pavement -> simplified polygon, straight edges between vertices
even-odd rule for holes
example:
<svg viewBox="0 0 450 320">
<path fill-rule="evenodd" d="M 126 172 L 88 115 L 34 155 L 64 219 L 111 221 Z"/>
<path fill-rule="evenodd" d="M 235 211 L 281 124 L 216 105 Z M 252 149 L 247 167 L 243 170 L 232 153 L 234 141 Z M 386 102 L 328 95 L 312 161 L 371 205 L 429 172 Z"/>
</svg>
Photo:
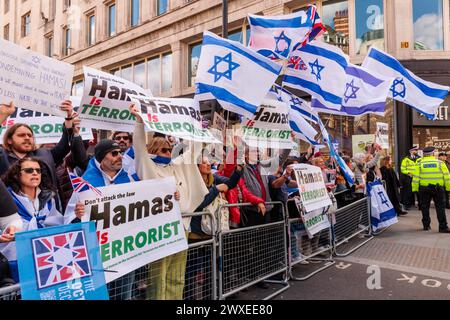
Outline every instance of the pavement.
<svg viewBox="0 0 450 320">
<path fill-rule="evenodd" d="M 290 287 L 276 296 L 274 300 L 333 300 L 337 299 L 356 300 L 419 300 L 450 300 L 450 234 L 438 233 L 438 225 L 435 210 L 431 209 L 430 213 L 432 222 L 430 231 L 422 231 L 421 214 L 419 210 L 412 210 L 405 216 L 398 217 L 399 222 L 386 230 L 346 257 L 335 257 L 333 265 L 304 281 L 296 281 L 291 279 L 289 283 Z M 233 300 L 256 300 L 264 298 L 283 287 L 278 284 L 270 284 L 270 289 L 263 289 L 253 286 L 248 291 L 239 293 Z M 300 277 L 314 268 L 320 268 L 323 264 L 298 265 L 293 266 L 293 273 L 294 277 Z M 447 219 L 450 223 L 450 210 L 447 210 Z M 354 241 L 362 241 L 365 239 L 354 239 Z"/>
</svg>

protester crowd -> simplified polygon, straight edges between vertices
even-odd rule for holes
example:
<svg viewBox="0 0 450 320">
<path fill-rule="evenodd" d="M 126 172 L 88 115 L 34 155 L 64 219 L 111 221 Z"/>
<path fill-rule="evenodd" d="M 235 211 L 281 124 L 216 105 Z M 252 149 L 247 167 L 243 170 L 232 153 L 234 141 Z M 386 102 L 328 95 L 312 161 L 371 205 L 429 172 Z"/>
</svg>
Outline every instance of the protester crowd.
<svg viewBox="0 0 450 320">
<path fill-rule="evenodd" d="M 0 272 L 1 286 L 11 285 L 19 280 L 13 245 L 15 232 L 79 222 L 85 214 L 84 204 L 77 202 L 73 192 L 70 175 L 79 176 L 95 188 L 144 180 L 175 176 L 177 190 L 174 198 L 179 202 L 182 213 L 207 211 L 215 213 L 222 204 L 251 203 L 251 206 L 234 207 L 220 211 L 221 228 L 237 229 L 284 220 L 283 210 L 270 202 L 277 201 L 287 205 L 289 219 L 301 218 L 296 202 L 288 200 L 298 197 L 298 188 L 292 165 L 300 163 L 310 164 L 321 168 L 328 192 L 334 201 L 333 209 L 339 209 L 365 197 L 368 181 L 385 180 L 387 194 L 398 215 L 404 215 L 413 204 L 411 188 L 412 180 L 416 166 L 416 149 L 411 151 L 412 156 L 403 162 L 400 180 L 392 165 L 392 157 L 385 155 L 378 144 L 366 148 L 366 153 L 357 153 L 352 156 L 342 155 L 345 162 L 355 175 L 355 183 L 350 186 L 339 169 L 329 157 L 319 152 L 314 152 L 312 148 L 296 157 L 289 156 L 290 150 L 279 150 L 271 156 L 264 155 L 259 149 L 246 147 L 241 162 L 238 158 L 238 147 L 245 144 L 239 137 L 233 137 L 234 148 L 220 160 L 211 156 L 200 143 L 190 143 L 157 134 L 150 134 L 147 142 L 143 121 L 133 105 L 129 110 L 137 119 L 134 133 L 114 132 L 110 139 L 99 141 L 93 148 L 93 155 L 86 151 L 89 145 L 83 142 L 80 136 L 79 121 L 70 101 L 64 101 L 59 108 L 66 113 L 63 134 L 59 142 L 53 146 L 36 146 L 32 129 L 25 124 L 16 124 L 7 130 L 0 148 L 0 228 L 1 232 L 0 241 L 8 262 L 2 259 Z M 189 287 L 195 287 L 190 274 L 200 272 L 187 261 L 187 250 L 156 261 L 147 271 L 151 282 L 145 283 L 147 299 L 183 299 L 183 290 Z M 290 232 L 291 240 L 290 257 L 295 263 L 308 255 L 316 240 L 308 238 L 300 226 L 292 225 Z M 182 219 L 189 243 L 193 243 L 211 238 L 210 227 L 199 217 Z M 121 292 L 115 294 L 116 299 L 130 299 L 133 285 L 137 282 L 136 274 L 133 272 L 109 284 L 110 289 L 121 288 Z M 16 110 L 12 103 L 0 107 L 0 124 Z M 298 247 L 297 243 L 300 238 L 311 245 Z M 449 165 L 443 153 L 438 156 Z M 236 252 L 236 260 L 243 252 Z M 259 286 L 266 287 L 262 281 Z"/>
</svg>

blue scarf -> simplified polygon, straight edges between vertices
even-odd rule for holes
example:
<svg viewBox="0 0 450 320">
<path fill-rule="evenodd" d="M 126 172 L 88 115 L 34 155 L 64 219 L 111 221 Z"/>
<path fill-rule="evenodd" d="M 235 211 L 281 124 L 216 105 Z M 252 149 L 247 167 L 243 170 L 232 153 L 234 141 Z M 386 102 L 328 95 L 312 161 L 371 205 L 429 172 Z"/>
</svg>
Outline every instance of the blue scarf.
<svg viewBox="0 0 450 320">
<path fill-rule="evenodd" d="M 167 165 L 171 164 L 172 160 L 172 158 L 166 157 L 156 156 L 151 159 L 156 163 L 162 165 Z"/>
<path fill-rule="evenodd" d="M 28 211 L 18 198 L 16 196 L 11 188 L 7 188 L 12 197 L 18 209 L 18 213 L 22 219 L 26 220 L 27 221 L 31 221 L 31 219 L 35 217 L 34 216 L 30 213 Z M 44 228 L 44 225 L 42 225 L 42 222 L 44 222 L 46 218 L 46 215 L 38 215 L 36 217 L 38 228 Z M 48 211 L 50 211 L 52 207 L 52 201 L 51 197 L 46 203 Z M 39 212 L 41 212 L 45 207 L 44 205 L 44 208 L 39 208 Z"/>
<path fill-rule="evenodd" d="M 88 168 L 82 177 L 85 180 L 94 187 L 101 187 L 105 186 L 105 183 L 103 175 L 101 171 L 98 167 L 95 161 L 95 158 L 92 158 L 89 162 Z M 115 178 L 113 182 L 115 184 L 120 184 L 129 183 L 135 181 L 139 181 L 137 174 L 129 175 L 122 168 L 119 173 Z"/>
</svg>

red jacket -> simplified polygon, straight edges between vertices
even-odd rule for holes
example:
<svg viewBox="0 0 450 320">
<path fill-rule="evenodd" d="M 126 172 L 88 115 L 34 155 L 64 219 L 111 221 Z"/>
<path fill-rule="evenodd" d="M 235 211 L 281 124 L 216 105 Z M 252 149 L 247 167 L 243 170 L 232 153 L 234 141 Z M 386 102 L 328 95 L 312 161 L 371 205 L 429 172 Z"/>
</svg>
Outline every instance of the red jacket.
<svg viewBox="0 0 450 320">
<path fill-rule="evenodd" d="M 239 190 L 242 197 L 242 203 L 250 203 L 254 205 L 265 202 L 263 199 L 256 196 L 248 190 L 245 185 L 245 181 L 242 177 L 238 183 L 237 187 L 228 191 L 226 194 L 226 198 L 229 204 L 235 204 L 239 203 Z M 240 223 L 240 211 L 239 207 L 229 207 L 229 214 L 230 224 L 235 227 L 238 227 Z M 217 173 L 226 177 L 230 177 L 234 170 L 237 164 L 226 164 L 225 162 L 223 169 Z M 235 151 L 235 158 L 236 160 L 237 149 Z"/>
</svg>

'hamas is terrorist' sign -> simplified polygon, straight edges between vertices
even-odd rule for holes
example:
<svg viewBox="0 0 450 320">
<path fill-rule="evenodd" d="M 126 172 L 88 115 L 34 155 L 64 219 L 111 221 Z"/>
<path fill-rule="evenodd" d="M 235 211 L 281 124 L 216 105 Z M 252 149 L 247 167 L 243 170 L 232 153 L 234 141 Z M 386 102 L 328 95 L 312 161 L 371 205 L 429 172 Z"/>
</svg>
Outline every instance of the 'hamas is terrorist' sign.
<svg viewBox="0 0 450 320">
<path fill-rule="evenodd" d="M 153 96 L 150 92 L 131 82 L 111 74 L 87 67 L 84 67 L 84 91 L 79 114 L 83 126 L 107 130 L 118 130 L 130 132 L 134 131 L 135 118 L 129 111 L 128 107 L 132 104 L 129 95 Z"/>
<path fill-rule="evenodd" d="M 179 204 L 173 197 L 176 190 L 175 177 L 169 177 L 164 179 L 148 180 L 126 184 L 114 185 L 97 189 L 102 193 L 101 197 L 91 191 L 79 192 L 79 201 L 85 204 L 87 214 L 82 220 L 97 221 L 97 232 L 100 244 L 100 249 L 104 269 L 116 272 L 105 272 L 106 282 L 108 283 L 120 277 L 149 263 L 184 250 L 188 248 L 180 211 Z"/>
<path fill-rule="evenodd" d="M 284 103 L 273 100 L 264 100 L 262 104 L 258 109 L 254 117 L 243 126 L 243 140 L 249 145 L 253 147 L 268 147 L 286 149 L 291 149 L 292 147 L 291 129 L 289 123 L 289 119 L 288 115 L 289 111 L 289 107 Z"/>
<path fill-rule="evenodd" d="M 144 97 L 137 95 L 130 95 L 131 100 L 136 104 L 137 108 L 141 111 L 141 115 L 146 126 L 149 131 L 153 131 L 173 136 L 184 139 L 212 143 L 220 143 L 220 141 L 216 140 L 212 134 L 208 129 L 202 128 L 201 119 L 201 115 L 199 105 L 192 99 L 155 98 L 149 97 Z"/>
</svg>

